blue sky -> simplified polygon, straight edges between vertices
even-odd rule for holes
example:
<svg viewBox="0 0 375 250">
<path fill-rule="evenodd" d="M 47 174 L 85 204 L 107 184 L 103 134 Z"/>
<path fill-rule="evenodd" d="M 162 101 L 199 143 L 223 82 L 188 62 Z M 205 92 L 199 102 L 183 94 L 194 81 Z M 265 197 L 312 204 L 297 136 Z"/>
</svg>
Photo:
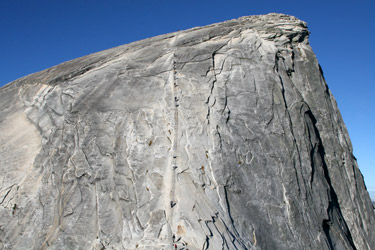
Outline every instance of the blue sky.
<svg viewBox="0 0 375 250">
<path fill-rule="evenodd" d="M 375 70 L 375 54 L 374 50 L 375 30 L 375 1 L 371 0 L 314 1 L 278 0 L 257 1 L 253 0 L 244 1 L 200 0 L 181 1 L 159 0 L 124 0 L 120 1 L 110 0 L 102 1 L 62 0 L 0 0 L 0 86 L 26 75 L 45 69 L 68 60 L 134 41 L 161 34 L 209 24 L 248 15 L 263 14 L 274 12 L 293 15 L 307 22 L 311 33 L 310 42 L 324 71 L 327 82 L 337 101 L 352 140 L 355 154 L 369 190 L 375 192 L 375 162 L 374 158 L 375 140 L 374 126 L 375 122 L 373 96 L 375 89 L 373 74 Z"/>
</svg>

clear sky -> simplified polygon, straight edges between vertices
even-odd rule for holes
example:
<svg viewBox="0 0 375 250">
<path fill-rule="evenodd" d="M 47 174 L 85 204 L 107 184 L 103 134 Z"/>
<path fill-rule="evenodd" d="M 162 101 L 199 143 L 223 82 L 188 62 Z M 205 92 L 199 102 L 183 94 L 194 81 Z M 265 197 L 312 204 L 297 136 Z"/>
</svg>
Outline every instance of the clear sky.
<svg viewBox="0 0 375 250">
<path fill-rule="evenodd" d="M 89 0 L 0 0 L 0 86 L 26 75 L 45 69 L 68 60 L 134 41 L 161 34 L 209 24 L 248 15 L 263 14 L 274 12 L 293 15 L 307 22 L 311 33 L 310 42 L 324 71 L 327 82 L 337 101 L 352 140 L 355 154 L 369 190 L 375 192 L 375 150 L 375 105 L 373 101 L 375 90 L 375 84 L 373 74 L 375 70 L 375 54 L 374 50 L 375 30 L 375 0 L 324 0 L 305 1 L 301 0 L 242 0 L 188 0 L 184 1 L 156 0 Z"/>
</svg>

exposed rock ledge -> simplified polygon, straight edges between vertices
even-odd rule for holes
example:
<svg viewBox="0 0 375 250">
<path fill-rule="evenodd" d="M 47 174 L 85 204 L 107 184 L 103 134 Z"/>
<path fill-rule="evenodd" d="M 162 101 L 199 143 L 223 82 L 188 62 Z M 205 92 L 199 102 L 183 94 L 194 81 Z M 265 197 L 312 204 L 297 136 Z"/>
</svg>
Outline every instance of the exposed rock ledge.
<svg viewBox="0 0 375 250">
<path fill-rule="evenodd" d="M 375 249 L 375 220 L 371 202 L 353 154 L 351 142 L 334 99 L 326 84 L 316 58 L 308 42 L 308 31 L 305 23 L 293 17 L 279 14 L 252 16 L 155 37 L 86 56 L 20 79 L 0 89 L 0 247 L 6 249 L 288 249 Z"/>
</svg>

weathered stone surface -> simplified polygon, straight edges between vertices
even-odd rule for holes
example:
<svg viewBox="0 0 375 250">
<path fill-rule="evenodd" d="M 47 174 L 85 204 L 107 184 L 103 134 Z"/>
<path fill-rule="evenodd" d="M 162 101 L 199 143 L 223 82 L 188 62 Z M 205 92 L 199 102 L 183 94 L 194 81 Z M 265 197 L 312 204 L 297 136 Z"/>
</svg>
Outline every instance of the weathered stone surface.
<svg viewBox="0 0 375 250">
<path fill-rule="evenodd" d="M 262 16 L 252 16 L 147 39 L 77 59 L 15 81 L 0 89 L 0 244 L 2 249 L 176 249 L 209 249 L 375 249 L 375 220 L 371 202 L 353 154 L 350 140 L 334 99 L 325 82 L 321 70 L 308 42 L 308 32 L 305 23 L 291 16 L 271 14 Z"/>
</svg>

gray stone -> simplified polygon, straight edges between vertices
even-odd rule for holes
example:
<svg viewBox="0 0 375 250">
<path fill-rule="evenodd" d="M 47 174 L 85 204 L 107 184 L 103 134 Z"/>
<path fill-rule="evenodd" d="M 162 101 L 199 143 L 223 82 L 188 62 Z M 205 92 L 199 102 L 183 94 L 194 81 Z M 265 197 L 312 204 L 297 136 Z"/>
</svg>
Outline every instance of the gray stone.
<svg viewBox="0 0 375 250">
<path fill-rule="evenodd" d="M 280 14 L 244 17 L 226 22 L 163 35 L 82 57 L 15 81 L 0 89 L 0 244 L 3 249 L 277 249 L 375 249 L 375 219 L 371 201 L 355 159 L 349 137 L 333 96 L 328 88 L 318 63 L 308 41 L 309 33 L 305 23 L 293 17 Z"/>
</svg>

